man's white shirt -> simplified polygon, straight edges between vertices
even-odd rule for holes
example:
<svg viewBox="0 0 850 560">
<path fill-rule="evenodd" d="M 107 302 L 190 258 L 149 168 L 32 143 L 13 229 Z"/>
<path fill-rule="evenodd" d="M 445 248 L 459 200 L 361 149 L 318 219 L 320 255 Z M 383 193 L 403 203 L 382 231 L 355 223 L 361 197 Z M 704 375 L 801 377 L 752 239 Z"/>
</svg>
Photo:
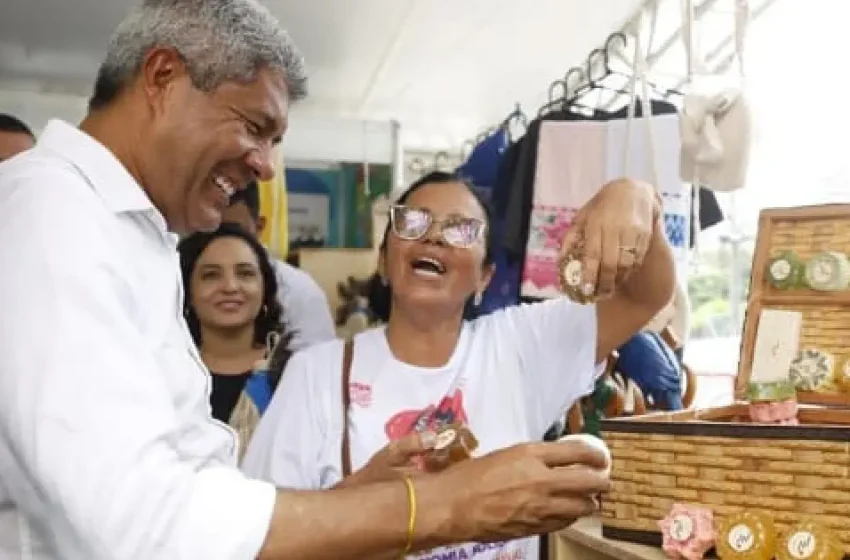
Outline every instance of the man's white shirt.
<svg viewBox="0 0 850 560">
<path fill-rule="evenodd" d="M 211 418 L 209 411 L 210 380 L 183 321 L 183 299 L 175 237 L 136 181 L 105 147 L 75 127 L 52 120 L 35 149 L 0 164 L 0 426 L 0 558 L 83 560 L 165 559 L 172 560 L 245 560 L 255 558 L 267 534 L 276 494 L 273 485 L 249 479 L 235 469 L 235 436 L 229 428 Z"/>
</svg>

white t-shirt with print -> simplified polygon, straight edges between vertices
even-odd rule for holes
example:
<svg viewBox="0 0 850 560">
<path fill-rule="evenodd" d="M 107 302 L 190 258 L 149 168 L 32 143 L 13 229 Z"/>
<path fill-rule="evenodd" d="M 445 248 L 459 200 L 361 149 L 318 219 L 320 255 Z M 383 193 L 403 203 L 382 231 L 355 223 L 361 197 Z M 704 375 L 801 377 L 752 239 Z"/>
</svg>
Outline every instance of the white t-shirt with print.
<svg viewBox="0 0 850 560">
<path fill-rule="evenodd" d="M 580 306 L 564 298 L 504 309 L 464 324 L 454 353 L 444 367 L 420 368 L 400 362 L 392 356 L 383 327 L 366 331 L 355 337 L 351 374 L 350 451 L 353 470 L 359 469 L 390 440 L 407 435 L 423 411 L 439 422 L 466 422 L 480 443 L 476 456 L 521 442 L 538 441 L 577 399 L 592 391 L 596 376 L 595 357 L 597 325 L 594 305 Z M 327 489 L 342 479 L 340 453 L 343 425 L 341 379 L 343 344 L 339 339 L 310 347 L 293 355 L 274 397 L 255 432 L 241 467 L 250 476 L 273 482 L 283 489 Z M 424 553 L 412 558 L 432 559 L 538 560 L 538 538 L 529 538 L 496 545 L 465 544 Z"/>
</svg>

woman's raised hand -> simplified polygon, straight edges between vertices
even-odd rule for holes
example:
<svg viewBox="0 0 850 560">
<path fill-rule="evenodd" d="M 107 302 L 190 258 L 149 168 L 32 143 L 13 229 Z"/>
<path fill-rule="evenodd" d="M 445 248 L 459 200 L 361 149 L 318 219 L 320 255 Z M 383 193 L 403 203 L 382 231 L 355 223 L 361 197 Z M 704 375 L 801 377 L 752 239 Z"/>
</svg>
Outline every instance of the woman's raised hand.
<svg viewBox="0 0 850 560">
<path fill-rule="evenodd" d="M 581 291 L 587 297 L 607 297 L 614 293 L 615 285 L 627 279 L 631 272 L 641 266 L 655 231 L 655 226 L 662 213 L 661 203 L 654 187 L 646 183 L 626 178 L 621 178 L 606 184 L 577 214 L 562 244 L 562 254 L 566 255 L 580 246 L 578 253 L 582 254 L 583 273 Z"/>
</svg>

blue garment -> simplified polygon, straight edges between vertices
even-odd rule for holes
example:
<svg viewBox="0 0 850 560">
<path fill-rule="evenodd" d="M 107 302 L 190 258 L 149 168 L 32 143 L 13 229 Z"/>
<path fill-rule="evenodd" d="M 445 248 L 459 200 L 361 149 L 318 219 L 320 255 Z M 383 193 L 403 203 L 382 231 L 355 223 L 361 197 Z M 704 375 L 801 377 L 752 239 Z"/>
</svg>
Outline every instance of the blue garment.
<svg viewBox="0 0 850 560">
<path fill-rule="evenodd" d="M 502 191 L 510 187 L 511 171 L 504 168 L 504 156 L 510 142 L 507 130 L 500 129 L 476 146 L 467 161 L 456 170 L 458 174 L 471 182 L 482 197 L 492 207 L 496 200 L 505 196 Z M 495 273 L 488 287 L 485 291 L 477 311 L 477 315 L 483 315 L 518 303 L 521 274 L 520 261 L 510 262 L 502 245 L 504 218 L 494 211 L 493 223 L 490 225 L 495 242 L 493 249 Z"/>
<path fill-rule="evenodd" d="M 258 412 L 262 417 L 271 400 L 273 393 L 270 380 L 267 371 L 257 369 L 245 382 L 244 392 L 250 397 Z"/>
<path fill-rule="evenodd" d="M 655 407 L 662 410 L 679 410 L 683 408 L 682 395 L 682 370 L 681 365 L 674 352 L 658 334 L 653 332 L 639 332 L 618 349 L 619 358 L 615 369 L 636 383 L 643 393 L 651 397 Z"/>
</svg>

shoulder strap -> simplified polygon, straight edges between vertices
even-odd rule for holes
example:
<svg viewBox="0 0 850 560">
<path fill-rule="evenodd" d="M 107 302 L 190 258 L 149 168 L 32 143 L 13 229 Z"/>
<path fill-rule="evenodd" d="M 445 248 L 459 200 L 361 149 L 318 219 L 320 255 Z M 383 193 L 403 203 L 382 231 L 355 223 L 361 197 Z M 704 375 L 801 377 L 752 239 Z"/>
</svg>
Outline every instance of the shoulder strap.
<svg viewBox="0 0 850 560">
<path fill-rule="evenodd" d="M 351 367 L 353 355 L 353 341 L 347 338 L 344 343 L 342 369 L 342 398 L 343 428 L 341 448 L 341 461 L 343 477 L 349 476 L 352 470 L 351 463 L 349 433 L 350 384 Z"/>
</svg>

